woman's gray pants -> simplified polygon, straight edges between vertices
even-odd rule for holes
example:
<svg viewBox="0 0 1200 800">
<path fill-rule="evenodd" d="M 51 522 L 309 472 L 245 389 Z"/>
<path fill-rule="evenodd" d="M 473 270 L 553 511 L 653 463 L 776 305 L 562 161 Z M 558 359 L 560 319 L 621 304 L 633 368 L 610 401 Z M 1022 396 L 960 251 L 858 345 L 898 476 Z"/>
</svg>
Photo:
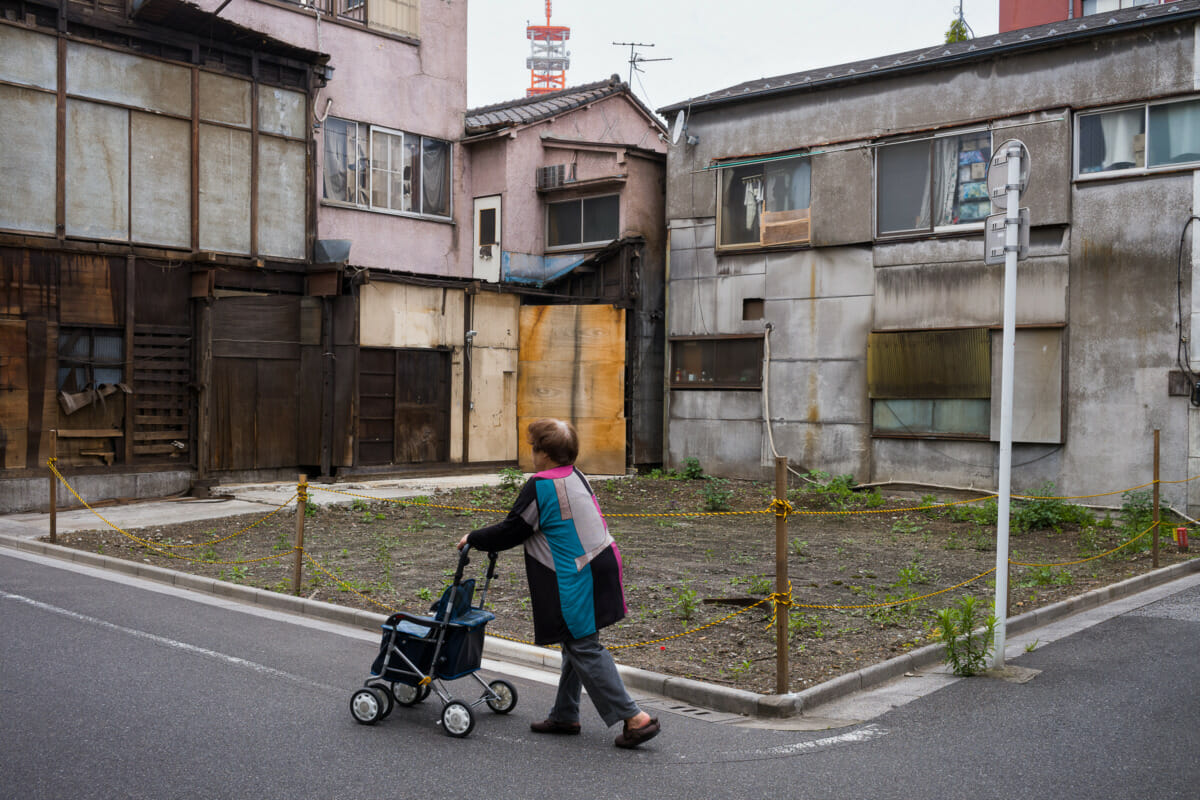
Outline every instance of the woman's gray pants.
<svg viewBox="0 0 1200 800">
<path fill-rule="evenodd" d="M 628 694 L 611 655 L 600 643 L 597 634 L 562 642 L 562 666 L 555 703 L 549 718 L 561 722 L 575 722 L 579 720 L 579 708 L 582 688 L 586 689 L 604 723 L 609 726 L 638 714 L 640 710 Z"/>
</svg>

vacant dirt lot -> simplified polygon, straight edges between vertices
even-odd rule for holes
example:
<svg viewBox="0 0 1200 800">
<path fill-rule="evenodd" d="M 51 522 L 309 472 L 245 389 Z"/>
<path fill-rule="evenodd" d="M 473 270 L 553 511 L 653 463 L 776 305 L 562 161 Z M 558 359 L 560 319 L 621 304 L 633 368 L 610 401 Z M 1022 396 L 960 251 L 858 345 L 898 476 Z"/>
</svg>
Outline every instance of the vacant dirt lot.
<svg viewBox="0 0 1200 800">
<path fill-rule="evenodd" d="M 853 491 L 842 481 L 817 474 L 794 480 L 789 499 L 799 512 L 788 517 L 788 568 L 795 603 L 789 615 L 792 692 L 932 641 L 933 614 L 969 592 L 991 604 L 995 561 L 995 501 L 961 503 L 969 498 Z M 775 632 L 770 626 L 770 602 L 745 610 L 774 590 L 775 516 L 769 509 L 774 487 L 759 483 L 657 476 L 594 482 L 597 495 L 624 558 L 629 617 L 603 634 L 620 663 L 764 693 L 775 691 Z M 320 567 L 305 563 L 303 596 L 380 611 L 400 609 L 424 613 L 448 581 L 457 559 L 454 544 L 463 532 L 495 521 L 515 496 L 519 481 L 512 476 L 507 486 L 439 493 L 416 505 L 345 497 L 346 504 L 307 509 L 304 551 Z M 1014 509 L 1011 560 L 1049 566 L 1013 566 L 1010 580 L 1013 615 L 1150 570 L 1149 536 L 1113 554 L 1069 566 L 1060 566 L 1116 548 L 1150 526 L 1148 491 L 1112 499 L 1124 509 L 1107 514 L 1052 500 L 1032 501 Z M 65 545 L 290 593 L 295 506 L 249 528 L 259 518 L 234 518 L 129 531 L 145 545 L 111 529 L 59 536 Z M 521 556 L 516 551 L 503 554 L 487 605 L 498 615 L 487 631 L 525 642 L 533 638 Z M 1165 533 L 1160 548 L 1161 566 L 1184 559 Z M 982 575 L 961 588 L 932 597 L 919 598 Z M 711 508 L 757 513 L 701 515 Z M 937 508 L 920 508 L 933 503 L 958 503 Z M 481 557 L 469 569 L 482 569 Z"/>
</svg>

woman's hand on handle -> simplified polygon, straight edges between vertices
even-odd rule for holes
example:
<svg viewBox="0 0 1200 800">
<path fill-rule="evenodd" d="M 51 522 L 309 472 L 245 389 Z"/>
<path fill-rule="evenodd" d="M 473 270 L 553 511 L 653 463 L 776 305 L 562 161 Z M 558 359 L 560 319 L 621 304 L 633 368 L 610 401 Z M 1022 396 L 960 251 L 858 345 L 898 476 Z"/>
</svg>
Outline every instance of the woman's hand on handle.
<svg viewBox="0 0 1200 800">
<path fill-rule="evenodd" d="M 464 534 L 461 538 L 457 543 L 456 547 L 460 552 L 468 543 L 468 538 L 469 534 Z"/>
</svg>

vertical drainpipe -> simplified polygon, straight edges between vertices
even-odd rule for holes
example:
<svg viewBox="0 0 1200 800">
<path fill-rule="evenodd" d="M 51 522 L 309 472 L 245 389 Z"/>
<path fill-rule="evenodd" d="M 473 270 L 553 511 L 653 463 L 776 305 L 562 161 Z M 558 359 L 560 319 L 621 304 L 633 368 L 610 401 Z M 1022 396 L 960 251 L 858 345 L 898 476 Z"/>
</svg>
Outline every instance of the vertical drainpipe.
<svg viewBox="0 0 1200 800">
<path fill-rule="evenodd" d="M 666 230 L 666 240 L 664 258 L 664 295 L 663 300 L 664 354 L 662 385 L 664 395 L 662 429 L 662 464 L 665 469 L 668 465 L 669 443 L 669 425 L 671 394 L 670 388 L 671 374 L 671 352 L 669 315 L 670 301 L 670 284 L 671 240 L 672 232 L 668 220 Z"/>
<path fill-rule="evenodd" d="M 473 282 L 466 287 L 464 298 L 463 331 L 463 367 L 464 371 L 463 382 L 462 413 L 462 462 L 465 467 L 469 462 L 469 444 L 470 414 L 472 407 L 471 349 L 473 345 L 473 339 L 466 334 L 472 330 L 473 318 L 473 306 L 474 296 L 478 291 L 479 287 L 478 282 Z"/>
</svg>

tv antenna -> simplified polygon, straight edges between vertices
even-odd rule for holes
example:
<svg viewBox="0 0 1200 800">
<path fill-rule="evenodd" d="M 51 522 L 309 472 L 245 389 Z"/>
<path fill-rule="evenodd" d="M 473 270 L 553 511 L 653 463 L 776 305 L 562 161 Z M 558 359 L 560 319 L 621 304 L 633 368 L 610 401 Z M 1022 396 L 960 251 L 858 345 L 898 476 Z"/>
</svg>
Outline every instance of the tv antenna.
<svg viewBox="0 0 1200 800">
<path fill-rule="evenodd" d="M 632 88 L 632 80 L 634 71 L 641 72 L 645 71 L 638 65 L 642 63 L 651 62 L 672 60 L 672 58 L 645 58 L 636 52 L 636 48 L 643 47 L 654 47 L 654 43 L 618 42 L 613 42 L 613 46 L 628 46 L 630 49 L 630 56 L 628 62 L 630 66 L 629 78 L 628 82 Z"/>
</svg>

